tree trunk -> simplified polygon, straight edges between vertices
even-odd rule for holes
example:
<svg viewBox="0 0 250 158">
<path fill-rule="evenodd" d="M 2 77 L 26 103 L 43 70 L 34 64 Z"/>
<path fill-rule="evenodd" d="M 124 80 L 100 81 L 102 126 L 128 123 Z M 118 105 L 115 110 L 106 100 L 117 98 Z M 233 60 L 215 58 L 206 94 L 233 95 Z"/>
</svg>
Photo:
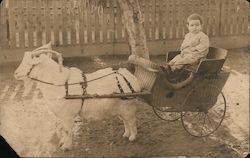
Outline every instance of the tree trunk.
<svg viewBox="0 0 250 158">
<path fill-rule="evenodd" d="M 139 4 L 139 0 L 118 0 L 120 6 L 123 13 L 122 17 L 124 20 L 125 27 L 127 31 L 128 37 L 129 47 L 132 54 L 143 58 L 147 60 L 149 60 L 149 53 L 148 48 L 146 43 L 146 39 L 145 30 L 143 25 L 144 21 L 144 19 L 142 16 Z M 156 73 L 148 70 L 138 65 L 135 65 L 135 72 L 134 74 L 137 78 L 142 89 L 151 90 L 156 78 Z"/>
<path fill-rule="evenodd" d="M 127 31 L 130 50 L 133 55 L 136 55 L 144 58 L 149 59 L 149 53 L 148 48 L 146 42 L 145 30 L 143 25 L 144 19 L 142 16 L 138 0 L 118 0 L 120 6 L 123 13 L 122 18 L 124 19 L 125 27 Z"/>
</svg>

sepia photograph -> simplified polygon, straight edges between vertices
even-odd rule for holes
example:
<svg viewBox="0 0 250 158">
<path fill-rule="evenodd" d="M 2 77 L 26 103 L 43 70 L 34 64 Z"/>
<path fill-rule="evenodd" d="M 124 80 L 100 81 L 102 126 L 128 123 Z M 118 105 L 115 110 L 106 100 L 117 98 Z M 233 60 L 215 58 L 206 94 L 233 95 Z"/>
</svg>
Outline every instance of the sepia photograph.
<svg viewBox="0 0 250 158">
<path fill-rule="evenodd" d="M 250 130 L 249 115 L 250 19 L 250 11 L 249 2 L 245 0 L 1 0 L 0 7 L 0 143 L 0 157 L 35 157 L 48 158 L 52 157 L 69 158 L 124 158 L 148 157 L 157 158 L 244 158 L 249 156 Z"/>
</svg>

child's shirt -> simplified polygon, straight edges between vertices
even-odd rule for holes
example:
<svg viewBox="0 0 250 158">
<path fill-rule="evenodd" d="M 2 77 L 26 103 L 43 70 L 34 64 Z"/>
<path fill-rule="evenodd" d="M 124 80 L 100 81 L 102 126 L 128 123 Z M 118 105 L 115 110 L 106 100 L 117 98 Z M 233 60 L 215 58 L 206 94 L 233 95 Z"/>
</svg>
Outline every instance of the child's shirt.
<svg viewBox="0 0 250 158">
<path fill-rule="evenodd" d="M 209 40 L 208 36 L 204 33 L 200 31 L 199 33 L 195 34 L 191 33 L 187 33 L 185 36 L 185 37 L 181 46 L 181 49 L 182 55 L 188 55 L 198 60 L 201 58 L 206 57 L 206 56 L 208 52 L 209 44 Z"/>
</svg>

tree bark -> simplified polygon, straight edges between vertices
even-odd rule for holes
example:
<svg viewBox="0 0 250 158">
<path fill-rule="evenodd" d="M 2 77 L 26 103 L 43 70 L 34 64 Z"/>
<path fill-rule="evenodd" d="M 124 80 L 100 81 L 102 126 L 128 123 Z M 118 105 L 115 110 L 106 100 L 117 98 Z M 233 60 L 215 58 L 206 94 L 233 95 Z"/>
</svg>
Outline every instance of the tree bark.
<svg viewBox="0 0 250 158">
<path fill-rule="evenodd" d="M 118 0 L 118 2 L 123 13 L 122 17 L 124 20 L 125 27 L 127 31 L 128 37 L 128 41 L 131 53 L 134 55 L 136 55 L 144 58 L 149 59 L 149 53 L 148 48 L 146 42 L 146 38 L 145 31 L 143 23 L 144 23 L 144 19 L 141 12 L 139 2 L 138 0 Z"/>
</svg>

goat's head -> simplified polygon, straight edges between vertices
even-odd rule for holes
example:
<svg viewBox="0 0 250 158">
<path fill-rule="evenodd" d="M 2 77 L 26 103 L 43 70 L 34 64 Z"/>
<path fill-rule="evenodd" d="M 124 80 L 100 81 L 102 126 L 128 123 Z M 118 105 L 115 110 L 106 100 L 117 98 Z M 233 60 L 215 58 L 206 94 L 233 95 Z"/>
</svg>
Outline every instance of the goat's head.
<svg viewBox="0 0 250 158">
<path fill-rule="evenodd" d="M 39 59 L 38 57 L 34 57 L 32 52 L 26 52 L 25 51 L 24 56 L 21 62 L 21 63 L 15 71 L 14 76 L 17 80 L 21 80 L 27 78 L 28 75 L 32 69 L 34 65 L 38 64 L 39 63 Z"/>
<path fill-rule="evenodd" d="M 46 59 L 51 58 L 52 54 L 56 54 L 60 66 L 60 70 L 62 66 L 62 57 L 61 53 L 56 52 L 52 50 L 46 49 L 42 49 L 34 52 L 25 52 L 24 55 L 23 59 L 21 63 L 16 70 L 14 74 L 14 77 L 18 80 L 22 80 L 28 77 L 30 72 L 31 72 L 33 67 L 37 65 Z"/>
</svg>

